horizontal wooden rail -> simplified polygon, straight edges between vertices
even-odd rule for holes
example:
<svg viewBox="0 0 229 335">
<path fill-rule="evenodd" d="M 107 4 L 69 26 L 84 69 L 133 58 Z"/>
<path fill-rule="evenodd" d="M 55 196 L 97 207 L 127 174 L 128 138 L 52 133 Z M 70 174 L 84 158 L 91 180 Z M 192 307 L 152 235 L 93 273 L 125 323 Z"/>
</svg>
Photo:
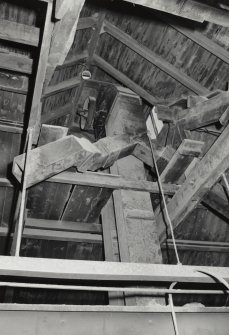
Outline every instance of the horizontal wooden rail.
<svg viewBox="0 0 229 335">
<path fill-rule="evenodd" d="M 15 53 L 10 53 L 12 52 L 6 53 L 1 52 L 0 55 L 0 68 L 3 69 L 17 72 L 21 73 L 30 74 L 32 73 L 32 69 L 33 61 L 31 58 Z"/>
<path fill-rule="evenodd" d="M 1 18 L 0 23 L 0 39 L 19 43 L 33 46 L 37 47 L 39 43 L 39 39 L 40 29 L 36 27 L 23 24 L 11 21 L 3 20 Z"/>
<path fill-rule="evenodd" d="M 143 283 L 162 282 L 172 282 L 205 283 L 215 283 L 214 279 L 209 276 L 199 272 L 197 270 L 209 272 L 223 278 L 229 283 L 229 267 L 214 267 L 196 266 L 176 265 L 154 264 L 133 263 L 115 262 L 88 261 L 68 260 L 25 257 L 0 256 L 0 275 L 18 277 L 55 279 L 80 280 L 105 281 L 139 282 Z"/>
<path fill-rule="evenodd" d="M 109 174 L 100 173 L 94 172 L 96 173 L 88 172 L 83 173 L 69 172 L 63 172 L 46 180 L 49 182 L 63 183 L 89 186 L 110 188 L 113 189 L 119 189 L 132 190 L 146 192 L 155 193 L 159 193 L 159 188 L 157 182 L 151 182 L 144 180 L 141 181 L 137 180 L 127 180 L 121 176 Z M 179 189 L 179 185 L 169 184 L 164 184 L 164 194 L 172 195 Z"/>
</svg>

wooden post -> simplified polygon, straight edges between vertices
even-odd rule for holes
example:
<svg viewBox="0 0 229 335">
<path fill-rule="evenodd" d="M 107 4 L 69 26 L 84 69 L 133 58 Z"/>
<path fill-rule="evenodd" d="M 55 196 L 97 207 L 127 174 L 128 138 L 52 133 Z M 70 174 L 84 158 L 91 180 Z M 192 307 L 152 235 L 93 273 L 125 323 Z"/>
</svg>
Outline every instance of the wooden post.
<svg viewBox="0 0 229 335">
<path fill-rule="evenodd" d="M 162 257 L 156 228 L 156 224 L 149 193 L 145 192 L 140 192 L 129 190 L 116 190 L 114 193 L 114 204 L 116 219 L 121 262 L 156 263 L 162 263 Z M 122 134 L 126 133 L 134 136 L 147 131 L 144 116 L 141 110 L 141 99 L 131 91 L 122 87 L 118 87 L 116 96 L 110 111 L 106 126 L 106 134 L 109 136 Z M 128 156 L 117 161 L 111 168 L 111 174 L 116 173 L 126 178 L 136 180 L 145 180 L 145 172 L 143 162 L 134 156 Z M 126 294 L 125 298 L 126 304 L 146 304 L 155 303 L 155 299 L 149 298 L 144 298 L 139 296 L 129 297 Z M 163 298 L 156 301 L 163 303 Z"/>
</svg>

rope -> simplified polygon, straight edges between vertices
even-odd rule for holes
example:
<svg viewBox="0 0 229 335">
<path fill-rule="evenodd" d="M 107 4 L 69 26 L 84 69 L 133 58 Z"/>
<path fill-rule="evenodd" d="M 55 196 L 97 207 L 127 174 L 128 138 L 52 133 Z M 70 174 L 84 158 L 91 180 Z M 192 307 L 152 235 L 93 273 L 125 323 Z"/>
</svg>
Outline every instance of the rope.
<svg viewBox="0 0 229 335">
<path fill-rule="evenodd" d="M 154 153 L 154 151 L 150 137 L 148 133 L 148 139 L 149 141 L 152 154 L 153 160 L 155 167 L 156 173 L 158 180 L 159 188 L 162 198 L 167 221 L 169 225 L 171 233 L 172 240 L 176 257 L 177 261 L 177 265 L 182 265 L 182 263 L 180 261 L 177 248 L 172 224 L 171 220 L 169 216 L 168 210 L 165 198 L 162 184 L 158 169 L 155 156 Z M 152 112 L 153 111 L 149 112 L 152 113 Z"/>
</svg>

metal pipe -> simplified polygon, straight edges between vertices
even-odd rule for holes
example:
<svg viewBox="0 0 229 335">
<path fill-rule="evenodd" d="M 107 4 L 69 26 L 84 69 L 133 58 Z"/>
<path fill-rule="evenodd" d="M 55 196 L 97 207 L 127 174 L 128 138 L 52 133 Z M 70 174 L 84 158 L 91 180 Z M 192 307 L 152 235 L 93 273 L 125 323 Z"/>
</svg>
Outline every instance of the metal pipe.
<svg viewBox="0 0 229 335">
<path fill-rule="evenodd" d="M 29 153 L 32 147 L 32 129 L 28 129 L 27 136 L 28 140 L 27 145 L 27 149 L 25 154 L 24 171 L 23 183 L 22 188 L 21 199 L 21 203 L 19 217 L 17 233 L 16 241 L 15 256 L 18 257 L 19 257 L 21 242 L 23 230 L 23 222 L 25 203 L 26 194 L 27 184 L 27 164 Z"/>
<path fill-rule="evenodd" d="M 111 287 L 83 286 L 69 285 L 47 284 L 30 283 L 10 282 L 0 282 L 0 287 L 17 287 L 24 288 L 47 289 L 65 290 L 82 291 L 95 291 L 106 292 L 104 291 L 113 292 L 132 292 L 164 295 L 165 294 L 214 294 L 225 294 L 225 293 L 229 294 L 229 290 L 224 291 L 222 290 L 203 290 L 175 289 L 171 288 L 167 289 L 163 288 L 162 289 L 154 288 L 150 288 L 128 287 Z"/>
</svg>

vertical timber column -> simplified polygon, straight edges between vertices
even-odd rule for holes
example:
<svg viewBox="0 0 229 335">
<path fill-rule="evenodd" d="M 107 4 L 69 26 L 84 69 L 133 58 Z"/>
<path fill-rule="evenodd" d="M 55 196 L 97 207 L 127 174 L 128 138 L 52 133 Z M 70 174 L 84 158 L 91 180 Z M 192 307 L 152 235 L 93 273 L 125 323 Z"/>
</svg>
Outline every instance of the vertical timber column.
<svg viewBox="0 0 229 335">
<path fill-rule="evenodd" d="M 153 263 L 162 263 L 162 256 L 156 226 L 155 218 L 151 202 L 150 195 L 148 192 L 143 192 L 124 190 L 114 191 L 114 204 L 118 236 L 121 261 L 126 262 Z M 122 87 L 117 87 L 117 94 L 111 107 L 107 118 L 106 127 L 106 135 L 109 136 L 121 134 L 138 135 L 147 131 L 146 124 L 142 110 L 141 101 L 137 95 L 131 91 Z M 146 179 L 144 165 L 142 161 L 132 156 L 127 157 L 119 160 L 110 168 L 112 174 L 118 174 L 128 179 L 142 180 Z M 126 296 L 126 304 L 142 304 L 163 303 L 163 299 L 144 298 L 139 296 L 133 297 Z"/>
</svg>

